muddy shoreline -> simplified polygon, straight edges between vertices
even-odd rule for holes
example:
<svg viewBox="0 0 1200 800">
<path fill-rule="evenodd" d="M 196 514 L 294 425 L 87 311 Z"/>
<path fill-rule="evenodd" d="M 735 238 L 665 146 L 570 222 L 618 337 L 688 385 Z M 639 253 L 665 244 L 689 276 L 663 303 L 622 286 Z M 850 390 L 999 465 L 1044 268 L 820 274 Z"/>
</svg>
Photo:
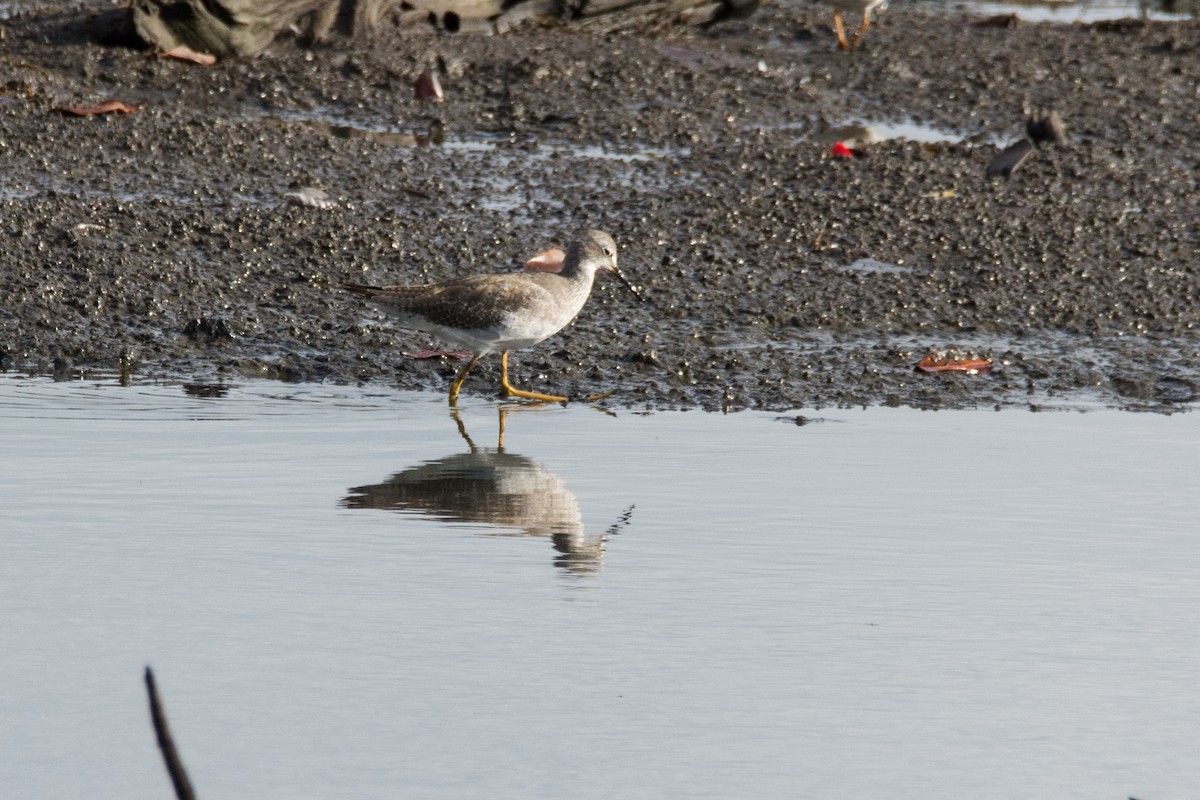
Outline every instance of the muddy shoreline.
<svg viewBox="0 0 1200 800">
<path fill-rule="evenodd" d="M 837 53 L 824 6 L 788 4 L 711 29 L 611 34 L 546 29 L 497 37 L 414 35 L 308 49 L 281 39 L 261 58 L 199 67 L 96 41 L 108 7 L 32 12 L 1 22 L 0 191 L 5 247 L 0 259 L 0 367 L 28 371 L 126 370 L 139 378 L 221 383 L 254 377 L 445 390 L 458 363 L 401 356 L 431 345 L 337 288 L 346 282 L 401 283 L 507 269 L 583 227 L 608 229 L 620 244 L 622 269 L 651 300 L 641 305 L 603 279 L 577 322 L 560 336 L 513 356 L 514 382 L 572 395 L 620 389 L 607 403 L 623 408 L 781 409 L 846 405 L 907 405 L 932 408 L 1064 406 L 1182 410 L 1200 398 L 1200 144 L 1200 24 L 1194 21 L 981 26 L 969 15 L 912 4 L 894 4 L 852 54 Z M 1045 148 L 1007 180 L 986 180 L 983 173 L 1000 146 L 1020 136 L 1025 105 L 1053 106 L 1067 122 L 1068 145 Z M 861 158 L 834 158 L 819 130 L 846 121 L 917 123 L 926 141 L 889 140 L 867 145 Z M 950 346 L 987 356 L 996 364 L 986 375 L 923 375 L 912 370 L 924 353 Z M 110 99 L 144 103 L 132 114 L 76 118 L 51 111 Z M 434 106 L 414 100 L 411 82 L 426 67 L 440 68 L 447 101 Z M 494 395 L 499 366 L 490 358 L 467 381 L 463 397 Z M 336 202 L 330 209 L 295 205 L 285 195 L 303 187 L 320 187 Z"/>
</svg>

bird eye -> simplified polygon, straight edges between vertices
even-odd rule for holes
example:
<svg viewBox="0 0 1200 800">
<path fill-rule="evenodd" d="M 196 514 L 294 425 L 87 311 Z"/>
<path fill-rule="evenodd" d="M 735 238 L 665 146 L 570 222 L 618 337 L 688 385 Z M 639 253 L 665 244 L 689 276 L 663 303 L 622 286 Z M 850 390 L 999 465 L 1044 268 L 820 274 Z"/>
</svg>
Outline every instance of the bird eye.
<svg viewBox="0 0 1200 800">
<path fill-rule="evenodd" d="M 606 256 L 611 257 L 613 256 L 613 253 L 611 249 L 607 247 L 605 247 L 603 251 Z"/>
</svg>

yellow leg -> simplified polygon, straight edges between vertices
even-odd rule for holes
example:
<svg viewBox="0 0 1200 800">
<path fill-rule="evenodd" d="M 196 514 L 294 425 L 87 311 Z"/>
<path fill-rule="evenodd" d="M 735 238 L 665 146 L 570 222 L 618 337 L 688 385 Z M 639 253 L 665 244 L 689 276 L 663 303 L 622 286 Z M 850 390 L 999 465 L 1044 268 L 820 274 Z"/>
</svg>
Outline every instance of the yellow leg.
<svg viewBox="0 0 1200 800">
<path fill-rule="evenodd" d="M 463 368 L 459 373 L 451 385 L 449 396 L 449 405 L 456 406 L 459 393 L 464 382 L 468 374 L 481 357 L 481 354 L 475 354 Z"/>
<path fill-rule="evenodd" d="M 858 42 L 869 26 L 869 11 L 866 11 L 863 16 L 862 22 L 856 34 L 849 44 L 852 49 Z"/>
<path fill-rule="evenodd" d="M 501 378 L 502 388 L 506 396 L 516 397 L 547 402 L 564 402 L 568 400 L 566 396 L 551 395 L 532 392 L 517 389 L 511 385 L 508 379 L 508 351 L 503 351 L 501 358 L 502 374 Z"/>
<path fill-rule="evenodd" d="M 838 39 L 839 49 L 849 49 L 851 45 L 846 39 L 845 34 L 842 16 L 840 11 L 835 11 L 834 18 L 835 29 Z"/>
</svg>

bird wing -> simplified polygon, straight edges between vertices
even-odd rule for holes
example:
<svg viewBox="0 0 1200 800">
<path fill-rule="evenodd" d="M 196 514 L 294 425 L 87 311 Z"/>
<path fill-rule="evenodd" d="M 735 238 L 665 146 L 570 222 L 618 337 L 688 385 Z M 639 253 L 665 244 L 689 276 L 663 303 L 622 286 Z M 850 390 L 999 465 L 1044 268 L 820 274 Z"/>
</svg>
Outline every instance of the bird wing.
<svg viewBox="0 0 1200 800">
<path fill-rule="evenodd" d="M 494 328 L 502 324 L 504 315 L 544 303 L 548 296 L 548 291 L 529 275 L 501 275 L 471 276 L 435 284 L 411 286 L 370 287 L 364 286 L 348 286 L 349 290 L 396 311 L 416 314 L 435 325 L 453 328 L 480 329 Z"/>
</svg>

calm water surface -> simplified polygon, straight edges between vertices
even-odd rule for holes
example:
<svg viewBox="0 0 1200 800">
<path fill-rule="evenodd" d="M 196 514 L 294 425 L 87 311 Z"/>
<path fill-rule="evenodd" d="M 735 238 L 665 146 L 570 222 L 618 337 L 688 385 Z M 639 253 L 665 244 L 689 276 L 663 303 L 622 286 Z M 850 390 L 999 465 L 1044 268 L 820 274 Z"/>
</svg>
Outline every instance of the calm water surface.
<svg viewBox="0 0 1200 800">
<path fill-rule="evenodd" d="M 209 398 L 174 387 L 0 377 L 0 795 L 11 798 L 163 799 L 172 796 L 148 723 L 140 671 L 152 663 L 192 781 L 202 798 L 700 798 L 1187 798 L 1200 796 L 1200 525 L 1200 416 L 1090 412 L 923 412 L 893 409 L 804 411 L 808 426 L 774 414 L 606 414 L 583 406 L 508 413 L 502 453 L 495 403 L 469 397 L 461 418 L 473 450 L 437 395 L 250 382 Z"/>
</svg>

